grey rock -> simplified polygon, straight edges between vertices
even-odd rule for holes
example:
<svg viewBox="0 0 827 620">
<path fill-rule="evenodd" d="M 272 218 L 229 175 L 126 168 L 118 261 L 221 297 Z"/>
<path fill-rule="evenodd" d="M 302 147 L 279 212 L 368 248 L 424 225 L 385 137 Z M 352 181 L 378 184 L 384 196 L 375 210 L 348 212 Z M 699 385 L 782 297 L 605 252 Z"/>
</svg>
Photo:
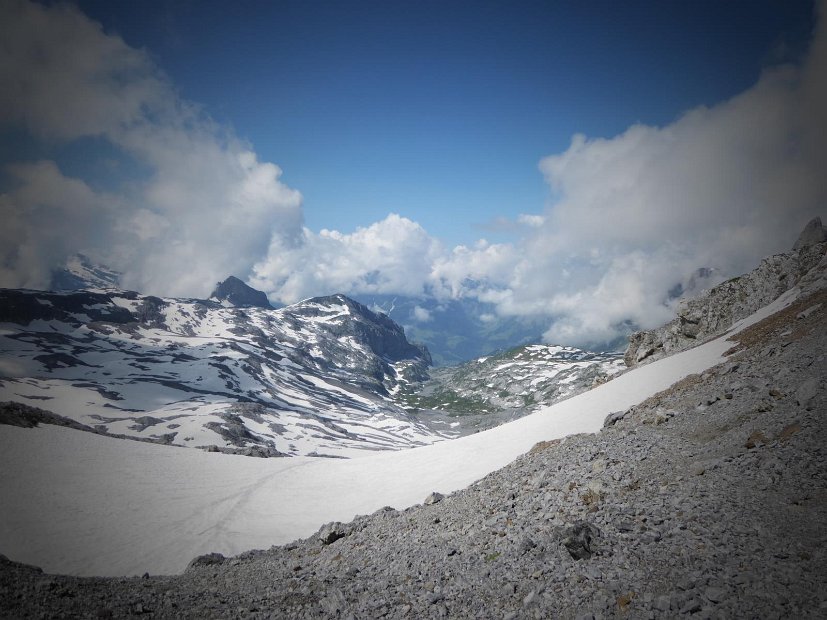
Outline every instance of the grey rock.
<svg viewBox="0 0 827 620">
<path fill-rule="evenodd" d="M 347 536 L 347 529 L 345 525 L 339 522 L 333 522 L 322 526 L 318 532 L 318 540 L 324 545 L 329 545 Z"/>
<path fill-rule="evenodd" d="M 734 323 L 766 305 L 797 284 L 806 286 L 808 282 L 806 275 L 824 260 L 824 244 L 820 242 L 799 247 L 794 251 L 765 258 L 757 268 L 747 274 L 728 280 L 692 299 L 683 300 L 678 306 L 676 319 L 655 330 L 636 332 L 630 336 L 628 347 L 624 355 L 625 364 L 630 367 L 653 361 L 693 346 L 730 328 Z M 687 335 L 686 324 L 693 324 L 691 335 Z"/>
<path fill-rule="evenodd" d="M 823 381 L 813 377 L 802 382 L 795 392 L 796 401 L 799 406 L 806 407 L 813 401 L 821 388 Z"/>
<path fill-rule="evenodd" d="M 600 531 L 593 525 L 584 521 L 579 521 L 566 530 L 566 536 L 563 541 L 564 546 L 574 560 L 587 559 L 591 557 L 593 553 L 593 544 L 596 538 L 600 536 Z"/>
<path fill-rule="evenodd" d="M 628 413 L 628 410 L 624 411 L 618 411 L 608 414 L 604 421 L 603 427 L 606 428 L 615 425 L 619 421 L 625 418 Z"/>
<path fill-rule="evenodd" d="M 726 599 L 727 593 L 725 589 L 718 587 L 708 587 L 704 592 L 705 597 L 709 600 L 714 603 L 718 603 L 723 601 Z"/>
<path fill-rule="evenodd" d="M 199 556 L 190 561 L 186 569 L 186 572 L 198 567 L 211 566 L 219 565 L 224 563 L 226 559 L 223 554 L 213 552 L 211 553 Z"/>
<path fill-rule="evenodd" d="M 823 303 L 817 303 L 803 310 L 796 315 L 796 319 L 802 320 L 808 318 L 812 313 L 819 311 L 823 307 Z"/>
<path fill-rule="evenodd" d="M 815 217 L 807 224 L 800 234 L 793 247 L 794 250 L 800 250 L 800 249 L 827 241 L 827 229 L 822 223 L 820 217 Z"/>
<path fill-rule="evenodd" d="M 425 499 L 423 503 L 426 505 L 432 505 L 442 501 L 445 497 L 444 495 L 438 492 L 433 492 L 428 495 Z"/>
</svg>

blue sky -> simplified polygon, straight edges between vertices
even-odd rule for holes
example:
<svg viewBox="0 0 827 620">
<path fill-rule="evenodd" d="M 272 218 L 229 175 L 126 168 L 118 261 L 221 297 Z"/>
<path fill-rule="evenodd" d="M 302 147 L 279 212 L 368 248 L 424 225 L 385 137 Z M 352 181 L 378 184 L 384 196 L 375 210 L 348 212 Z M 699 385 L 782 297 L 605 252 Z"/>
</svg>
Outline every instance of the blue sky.
<svg viewBox="0 0 827 620">
<path fill-rule="evenodd" d="M 132 46 L 147 49 L 187 99 L 203 104 L 209 114 L 251 142 L 262 159 L 275 162 L 284 170 L 284 181 L 303 192 L 305 222 L 313 231 L 329 227 L 346 233 L 396 212 L 412 219 L 449 244 L 472 243 L 480 236 L 501 241 L 496 220 L 541 212 L 549 191 L 536 167 L 541 157 L 564 150 L 576 131 L 591 137 L 612 137 L 636 122 L 663 126 L 688 109 L 721 101 L 755 83 L 764 65 L 801 56 L 813 25 L 812 2 L 774 0 L 754 2 L 232 2 L 79 2 L 80 9 Z"/>
<path fill-rule="evenodd" d="M 51 270 L 79 251 L 124 272 L 123 286 L 158 295 L 207 296 L 217 281 L 236 274 L 281 303 L 332 293 L 428 296 L 434 300 L 469 298 L 484 303 L 487 314 L 548 320 L 547 341 L 587 346 L 612 341 L 632 326 L 652 328 L 675 314 L 668 292 L 689 284 L 698 268 L 712 268 L 720 278 L 741 274 L 768 254 L 788 250 L 809 218 L 827 215 L 827 34 L 824 1 L 506 3 L 502 2 L 91 2 L 67 3 L 0 0 L 0 215 L 0 286 L 47 287 Z"/>
</svg>

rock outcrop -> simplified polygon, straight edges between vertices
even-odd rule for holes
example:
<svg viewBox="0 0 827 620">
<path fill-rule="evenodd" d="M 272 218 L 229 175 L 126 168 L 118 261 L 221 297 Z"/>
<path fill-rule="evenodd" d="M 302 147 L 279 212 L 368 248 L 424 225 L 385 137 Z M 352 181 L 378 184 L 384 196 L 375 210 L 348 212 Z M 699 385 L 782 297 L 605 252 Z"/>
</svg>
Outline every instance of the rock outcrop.
<svg viewBox="0 0 827 620">
<path fill-rule="evenodd" d="M 737 321 L 753 313 L 798 284 L 805 275 L 822 261 L 827 251 L 827 243 L 818 241 L 824 232 L 820 219 L 816 218 L 807 225 L 791 252 L 766 257 L 755 270 L 724 282 L 696 298 L 680 303 L 675 319 L 663 326 L 653 330 L 636 332 L 630 336 L 628 347 L 624 355 L 625 364 L 630 367 L 650 362 L 701 343 L 726 331 Z"/>
<path fill-rule="evenodd" d="M 265 293 L 249 286 L 235 276 L 229 276 L 226 280 L 218 283 L 210 298 L 227 303 L 236 307 L 256 307 L 260 308 L 271 309 L 272 307 Z"/>
<path fill-rule="evenodd" d="M 824 226 L 820 218 L 816 217 L 809 222 L 800 235 L 793 247 L 793 250 L 798 250 L 813 245 L 823 243 L 827 240 L 827 227 Z"/>
</svg>

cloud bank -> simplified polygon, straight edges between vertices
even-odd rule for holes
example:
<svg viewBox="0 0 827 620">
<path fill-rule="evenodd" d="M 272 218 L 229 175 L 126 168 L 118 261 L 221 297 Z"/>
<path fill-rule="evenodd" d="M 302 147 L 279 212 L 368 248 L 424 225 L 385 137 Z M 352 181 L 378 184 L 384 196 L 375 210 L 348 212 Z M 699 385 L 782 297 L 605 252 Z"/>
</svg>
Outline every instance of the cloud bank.
<svg viewBox="0 0 827 620">
<path fill-rule="evenodd" d="M 131 48 L 119 37 L 105 34 L 100 27 L 69 5 L 44 6 L 12 0 L 0 4 L 0 131 L 21 130 L 49 151 L 91 143 L 110 149 L 132 173 L 116 190 L 103 191 L 90 180 L 68 176 L 53 159 L 16 163 L 5 170 L 13 188 L 0 197 L 4 224 L 0 237 L 0 286 L 47 286 L 51 269 L 73 253 L 81 250 L 124 271 L 127 286 L 164 294 L 208 295 L 214 282 L 230 273 L 248 274 L 251 265 L 266 252 L 273 234 L 292 237 L 301 233 L 301 195 L 280 182 L 281 170 L 273 164 L 258 161 L 254 151 L 224 128 L 217 126 L 198 107 L 180 98 L 173 86 L 144 51 Z"/>
<path fill-rule="evenodd" d="M 51 269 L 79 250 L 125 272 L 125 286 L 163 295 L 206 295 L 217 280 L 236 273 L 281 303 L 332 292 L 426 295 L 441 299 L 469 297 L 490 303 L 497 314 L 548 319 L 547 340 L 586 346 L 612 341 L 632 325 L 647 328 L 671 318 L 668 292 L 701 267 L 716 267 L 724 277 L 744 272 L 768 253 L 789 250 L 799 230 L 813 215 L 827 215 L 827 114 L 827 36 L 821 19 L 807 58 L 800 64 L 769 68 L 752 88 L 718 105 L 690 110 L 665 127 L 637 125 L 610 139 L 574 135 L 568 148 L 539 162 L 553 198 L 542 212 L 521 214 L 513 223 L 515 242 L 447 248 L 412 219 L 395 214 L 349 233 L 304 228 L 300 193 L 282 183 L 280 167 L 260 160 L 251 147 L 179 94 L 146 52 L 134 49 L 67 5 L 42 6 L 11 0 L 0 5 L 0 138 L 22 132 L 46 153 L 71 145 L 103 146 L 114 154 L 99 166 L 112 165 L 117 183 L 101 182 L 102 173 L 87 175 L 67 173 L 58 156 L 16 161 L 3 170 L 10 189 L 0 196 L 0 286 L 45 287 Z"/>
<path fill-rule="evenodd" d="M 752 88 L 715 106 L 692 109 L 664 128 L 639 124 L 610 139 L 574 135 L 567 151 L 544 158 L 539 165 L 554 198 L 542 213 L 520 215 L 513 224 L 522 234 L 516 243 L 445 249 L 428 242 L 424 232 L 412 222 L 393 217 L 367 230 L 395 229 L 398 242 L 382 248 L 382 264 L 395 268 L 394 274 L 371 275 L 371 264 L 349 260 L 328 282 L 350 286 L 351 292 L 427 292 L 438 297 L 471 297 L 493 303 L 499 315 L 547 317 L 550 326 L 545 336 L 549 341 L 592 346 L 610 342 L 633 327 L 650 328 L 672 317 L 669 291 L 686 284 L 698 268 L 713 267 L 722 278 L 743 273 L 768 254 L 789 250 L 798 233 L 812 216 L 827 214 L 827 113 L 827 38 L 822 17 L 803 63 L 768 68 Z M 350 256 L 373 255 L 379 235 L 324 233 L 318 237 L 306 231 L 301 244 L 291 252 L 279 247 L 255 267 L 256 279 L 275 296 L 288 301 L 311 292 L 297 283 L 322 285 L 332 267 L 319 268 L 345 252 Z M 341 247 L 318 253 L 316 248 L 334 237 Z M 404 257 L 415 246 L 422 250 Z"/>
</svg>

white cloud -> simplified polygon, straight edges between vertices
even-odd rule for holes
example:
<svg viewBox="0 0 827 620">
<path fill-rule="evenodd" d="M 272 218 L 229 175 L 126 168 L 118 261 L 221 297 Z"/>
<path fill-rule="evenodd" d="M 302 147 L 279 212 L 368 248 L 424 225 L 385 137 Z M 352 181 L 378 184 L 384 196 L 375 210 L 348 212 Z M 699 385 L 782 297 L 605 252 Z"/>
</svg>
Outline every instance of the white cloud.
<svg viewBox="0 0 827 620">
<path fill-rule="evenodd" d="M 671 318 L 668 292 L 700 267 L 714 267 L 727 276 L 751 269 L 764 255 L 789 249 L 803 225 L 827 206 L 827 179 L 822 170 L 827 154 L 825 125 L 827 56 L 822 26 L 803 65 L 772 68 L 749 90 L 718 105 L 691 110 L 666 127 L 635 125 L 613 139 L 574 137 L 567 151 L 543 159 L 539 165 L 557 200 L 541 215 L 520 215 L 516 221 L 528 230 L 519 242 L 508 244 L 479 243 L 472 247 L 442 248 L 414 223 L 396 216 L 350 235 L 327 232 L 315 236 L 310 233 L 291 251 L 278 244 L 271 249 L 269 262 L 258 269 L 267 288 L 286 300 L 327 288 L 349 292 L 430 293 L 450 297 L 471 296 L 494 304 L 499 314 L 549 317 L 547 339 L 562 343 L 593 344 L 615 340 L 631 324 L 650 328 Z M 395 241 L 375 249 L 386 234 Z"/>
<path fill-rule="evenodd" d="M 300 237 L 292 239 L 274 234 L 267 256 L 255 265 L 251 284 L 272 294 L 274 298 L 288 303 L 323 293 L 339 292 L 350 293 L 391 293 L 418 295 L 425 293 L 431 280 L 432 265 L 443 252 L 441 244 L 430 236 L 419 224 L 393 213 L 383 220 L 349 234 L 326 230 L 316 234 L 305 228 Z"/>
<path fill-rule="evenodd" d="M 413 308 L 412 316 L 413 320 L 419 323 L 424 323 L 432 320 L 432 317 L 430 311 L 418 305 Z"/>
<path fill-rule="evenodd" d="M 712 266 L 731 276 L 746 271 L 767 254 L 788 250 L 805 223 L 827 206 L 827 184 L 822 165 L 827 159 L 825 78 L 825 47 L 822 27 L 804 67 L 782 67 L 767 71 L 756 85 L 740 95 L 711 108 L 696 108 L 664 128 L 636 125 L 614 139 L 590 139 L 577 135 L 566 152 L 544 159 L 539 166 L 560 200 L 548 209 L 545 223 L 524 249 L 532 257 L 530 280 L 553 279 L 544 286 L 530 286 L 514 293 L 520 300 L 514 309 L 544 298 L 557 319 L 545 336 L 552 340 L 607 340 L 618 333 L 617 325 L 628 320 L 648 328 L 667 320 L 666 291 L 697 267 Z M 563 265 L 567 272 L 554 280 L 555 271 Z"/>
<path fill-rule="evenodd" d="M 85 251 L 125 271 L 125 285 L 160 294 L 207 295 L 215 281 L 232 273 L 244 277 L 267 250 L 274 230 L 287 237 L 301 234 L 301 195 L 280 182 L 281 171 L 275 164 L 260 162 L 248 146 L 209 119 L 194 105 L 182 99 L 146 53 L 129 47 L 119 37 L 105 34 L 100 27 L 69 5 L 44 6 L 13 0 L 0 3 L 0 100 L 0 117 L 6 124 L 23 128 L 48 147 L 89 137 L 105 141 L 146 172 L 146 176 L 108 195 L 92 189 L 85 180 L 66 177 L 53 160 L 22 164 L 11 168 L 17 185 L 0 198 L 4 221 L 11 221 L 5 229 L 0 286 L 46 286 L 50 270 L 75 251 Z"/>
<path fill-rule="evenodd" d="M 16 185 L 0 198 L 4 226 L 0 232 L 0 286 L 43 286 L 51 267 L 73 252 L 83 250 L 127 271 L 127 285 L 159 294 L 206 295 L 214 281 L 234 272 L 283 303 L 332 292 L 430 294 L 440 299 L 468 296 L 493 304 L 499 314 L 548 317 L 547 339 L 581 345 L 612 340 L 630 323 L 649 328 L 669 318 L 666 293 L 699 267 L 716 267 L 724 277 L 748 270 L 764 255 L 789 249 L 800 229 L 815 214 L 827 215 L 827 114 L 827 39 L 822 18 L 805 63 L 769 69 L 749 90 L 716 106 L 693 109 L 665 127 L 637 125 L 610 139 L 574 135 L 568 150 L 543 159 L 539 165 L 556 199 L 542 214 L 521 214 L 510 226 L 521 226 L 519 242 L 446 248 L 414 221 L 396 214 L 350 233 L 326 230 L 317 233 L 302 227 L 301 195 L 283 184 L 279 167 L 259 160 L 251 148 L 180 97 L 145 52 L 131 48 L 67 5 L 43 6 L 10 0 L 0 3 L 0 119 L 27 130 L 45 145 L 60 145 L 83 138 L 103 139 L 147 173 L 122 187 L 104 192 L 87 180 L 68 177 L 54 161 L 24 162 L 8 170 Z"/>
<path fill-rule="evenodd" d="M 534 228 L 538 228 L 542 226 L 545 222 L 545 218 L 541 215 L 533 214 L 519 214 L 517 219 L 517 223 Z"/>
</svg>

